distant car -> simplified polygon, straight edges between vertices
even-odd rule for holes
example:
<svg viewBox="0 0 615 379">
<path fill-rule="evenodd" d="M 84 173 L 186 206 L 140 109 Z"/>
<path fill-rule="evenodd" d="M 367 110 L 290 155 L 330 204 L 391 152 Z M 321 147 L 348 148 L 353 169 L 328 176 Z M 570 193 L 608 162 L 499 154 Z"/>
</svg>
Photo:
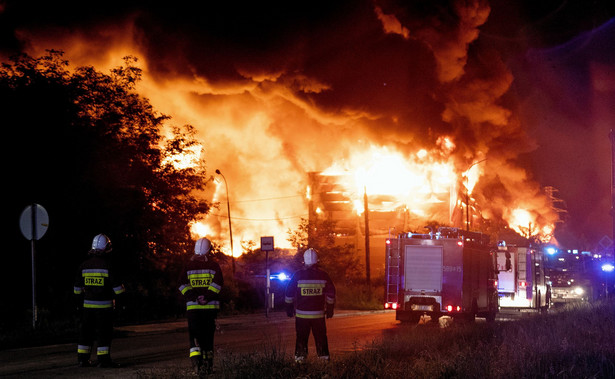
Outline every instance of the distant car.
<svg viewBox="0 0 615 379">
<path fill-rule="evenodd" d="M 551 301 L 554 306 L 567 304 L 571 303 L 588 302 L 591 297 L 591 287 L 584 285 L 572 284 L 572 285 L 561 287 L 557 287 L 553 286 L 551 290 Z"/>
</svg>

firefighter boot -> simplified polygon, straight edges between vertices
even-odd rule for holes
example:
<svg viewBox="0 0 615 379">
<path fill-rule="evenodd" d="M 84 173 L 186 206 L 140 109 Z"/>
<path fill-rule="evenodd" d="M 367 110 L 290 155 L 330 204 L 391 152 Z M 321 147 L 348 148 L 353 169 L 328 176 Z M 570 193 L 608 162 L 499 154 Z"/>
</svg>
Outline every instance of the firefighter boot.
<svg viewBox="0 0 615 379">
<path fill-rule="evenodd" d="M 199 375 L 200 372 L 203 365 L 203 361 L 202 356 L 194 356 L 190 358 L 192 365 L 193 371 L 194 369 L 195 374 Z"/>
<path fill-rule="evenodd" d="M 208 351 L 203 354 L 203 364 L 199 372 L 199 375 L 203 376 L 204 375 L 209 375 L 214 373 L 213 366 L 213 351 Z"/>
<path fill-rule="evenodd" d="M 90 358 L 90 354 L 79 353 L 78 356 L 78 367 L 90 367 L 93 365 L 92 364 L 89 358 Z"/>
<path fill-rule="evenodd" d="M 206 359 L 204 362 L 203 366 L 201 368 L 200 374 L 203 375 L 203 374 L 208 375 L 209 375 L 214 373 L 213 366 L 213 359 Z"/>
</svg>

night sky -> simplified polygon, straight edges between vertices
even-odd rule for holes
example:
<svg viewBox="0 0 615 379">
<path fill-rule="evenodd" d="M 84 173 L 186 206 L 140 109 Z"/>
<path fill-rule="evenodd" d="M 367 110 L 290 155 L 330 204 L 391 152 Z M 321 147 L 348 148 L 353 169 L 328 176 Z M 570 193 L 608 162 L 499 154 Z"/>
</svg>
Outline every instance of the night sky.
<svg viewBox="0 0 615 379">
<path fill-rule="evenodd" d="M 615 6 L 612 1 L 386 1 L 214 2 L 205 1 L 141 6 L 136 2 L 48 2 L 12 0 L 0 2 L 0 61 L 17 52 L 39 55 L 52 48 L 64 51 L 73 65 L 92 65 L 103 70 L 119 65 L 123 55 L 136 55 L 144 65 L 145 77 L 140 91 L 160 110 L 178 122 L 194 124 L 204 140 L 210 172 L 219 167 L 229 180 L 233 198 L 252 199 L 279 198 L 297 194 L 305 172 L 321 170 L 344 158 L 355 148 L 375 144 L 410 152 L 423 148 L 435 152 L 439 135 L 448 135 L 455 141 L 454 162 L 460 172 L 471 163 L 487 157 L 477 201 L 493 200 L 493 215 L 501 214 L 504 203 L 520 198 L 547 222 L 551 219 L 540 200 L 533 201 L 537 187 L 552 186 L 567 212 L 567 222 L 558 225 L 556 236 L 561 243 L 573 245 L 586 241 L 591 246 L 612 232 L 610 191 L 611 151 L 609 132 L 615 123 Z M 254 210 L 281 219 L 301 214 L 301 202 L 274 206 L 264 204 Z M 239 206 L 238 219 L 251 216 Z M 281 220 L 278 227 L 289 226 Z"/>
</svg>

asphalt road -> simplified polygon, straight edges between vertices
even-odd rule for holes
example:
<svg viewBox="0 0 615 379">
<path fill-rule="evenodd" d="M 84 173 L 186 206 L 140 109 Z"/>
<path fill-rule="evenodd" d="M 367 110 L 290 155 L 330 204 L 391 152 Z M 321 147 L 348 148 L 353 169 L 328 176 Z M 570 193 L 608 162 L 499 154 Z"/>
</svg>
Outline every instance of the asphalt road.
<svg viewBox="0 0 615 379">
<path fill-rule="evenodd" d="M 0 351 L 0 377 L 22 378 L 26 377 L 103 378 L 137 378 L 162 376 L 169 377 L 191 376 L 192 372 L 188 355 L 189 349 L 186 320 L 174 322 L 118 327 L 112 345 L 112 358 L 123 366 L 118 369 L 76 368 L 76 344 L 67 344 Z M 294 319 L 286 317 L 285 312 L 275 312 L 268 315 L 258 314 L 219 318 L 215 338 L 216 360 L 258 352 L 263 353 L 293 355 L 295 342 Z M 336 315 L 327 321 L 329 345 L 332 358 L 369 347 L 374 342 L 407 326 L 396 321 L 394 311 L 337 311 Z M 512 310 L 502 310 L 498 315 L 498 321 L 512 321 L 531 314 Z M 315 349 L 312 336 L 310 337 L 309 356 L 315 357 Z M 477 322 L 485 322 L 484 319 L 477 318 Z"/>
<path fill-rule="evenodd" d="M 116 337 L 112 344 L 112 358 L 123 366 L 118 369 L 76 368 L 76 344 L 67 344 L 0 351 L 0 377 L 57 377 L 74 378 L 93 377 L 123 378 L 150 377 L 165 371 L 171 376 L 179 377 L 183 374 L 189 375 L 191 371 L 188 353 L 189 349 L 186 320 L 176 322 L 145 325 L 127 326 L 116 328 Z M 258 352 L 294 354 L 295 333 L 294 328 L 294 319 L 286 317 L 285 312 L 275 312 L 268 315 L 262 314 L 222 318 L 218 318 L 218 330 L 215 337 L 216 358 Z M 400 327 L 393 311 L 338 311 L 332 319 L 327 320 L 328 335 L 331 355 L 343 354 L 364 348 L 382 336 L 384 331 Z M 312 337 L 310 338 L 309 355 L 316 356 Z"/>
</svg>

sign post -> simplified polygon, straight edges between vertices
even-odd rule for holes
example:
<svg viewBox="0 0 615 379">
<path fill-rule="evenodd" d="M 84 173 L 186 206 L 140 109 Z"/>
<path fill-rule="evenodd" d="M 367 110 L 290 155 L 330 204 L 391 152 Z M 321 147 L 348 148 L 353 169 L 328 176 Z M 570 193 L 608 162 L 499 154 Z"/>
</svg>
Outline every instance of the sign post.
<svg viewBox="0 0 615 379">
<path fill-rule="evenodd" d="M 270 271 L 269 267 L 268 260 L 269 251 L 274 251 L 274 237 L 270 236 L 271 237 L 261 237 L 261 251 L 266 251 L 266 298 L 265 296 L 266 302 L 266 318 L 269 314 L 269 310 L 272 305 L 271 303 L 270 284 Z"/>
<path fill-rule="evenodd" d="M 32 274 L 32 327 L 36 329 L 37 315 L 36 292 L 35 256 L 35 240 L 39 240 L 46 232 L 49 224 L 48 212 L 40 204 L 32 204 L 23 210 L 20 217 L 20 228 L 22 233 L 25 238 L 31 241 L 31 260 L 32 266 L 31 270 Z"/>
</svg>

